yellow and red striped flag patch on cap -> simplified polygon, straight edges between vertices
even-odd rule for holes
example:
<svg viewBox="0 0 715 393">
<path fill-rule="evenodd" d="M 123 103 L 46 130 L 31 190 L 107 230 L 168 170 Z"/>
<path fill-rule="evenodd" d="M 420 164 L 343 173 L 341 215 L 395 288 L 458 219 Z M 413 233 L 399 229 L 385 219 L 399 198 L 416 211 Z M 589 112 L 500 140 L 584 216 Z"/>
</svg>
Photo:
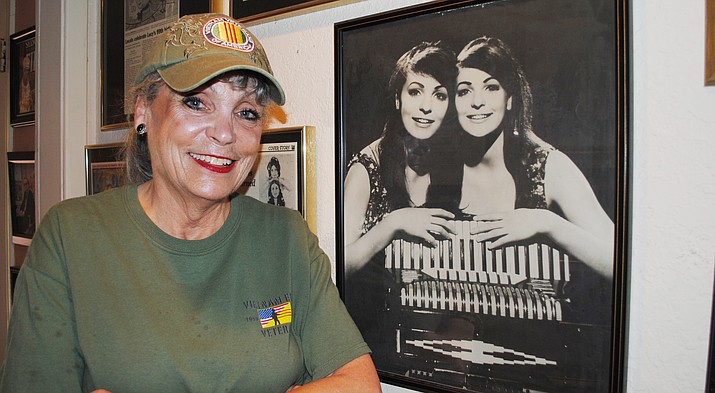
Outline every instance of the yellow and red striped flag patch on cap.
<svg viewBox="0 0 715 393">
<path fill-rule="evenodd" d="M 248 32 L 237 22 L 231 19 L 220 17 L 209 20 L 203 27 L 203 34 L 207 41 L 214 45 L 226 48 L 237 50 L 244 52 L 250 52 L 254 50 L 255 46 L 254 40 Z"/>
</svg>

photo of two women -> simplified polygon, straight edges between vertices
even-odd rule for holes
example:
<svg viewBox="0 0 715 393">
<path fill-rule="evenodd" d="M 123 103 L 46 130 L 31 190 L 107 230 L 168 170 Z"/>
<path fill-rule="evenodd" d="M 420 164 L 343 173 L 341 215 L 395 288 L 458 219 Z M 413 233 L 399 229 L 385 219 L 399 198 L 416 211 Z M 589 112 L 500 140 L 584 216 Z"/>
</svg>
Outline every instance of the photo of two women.
<svg viewBox="0 0 715 393">
<path fill-rule="evenodd" d="M 343 300 L 371 348 L 379 372 L 473 391 L 520 391 L 589 392 L 606 390 L 610 369 L 613 290 L 618 133 L 618 78 L 614 48 L 614 3 L 601 0 L 579 2 L 499 2 L 432 13 L 355 30 L 346 28 L 343 36 L 341 90 L 343 161 Z"/>
</svg>

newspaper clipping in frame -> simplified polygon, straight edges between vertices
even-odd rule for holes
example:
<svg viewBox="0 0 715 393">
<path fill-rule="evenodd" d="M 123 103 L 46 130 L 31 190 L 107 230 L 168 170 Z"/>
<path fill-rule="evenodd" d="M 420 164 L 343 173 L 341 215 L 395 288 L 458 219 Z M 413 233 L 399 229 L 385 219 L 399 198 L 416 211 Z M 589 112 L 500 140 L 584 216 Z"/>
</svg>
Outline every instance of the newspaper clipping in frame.
<svg viewBox="0 0 715 393">
<path fill-rule="evenodd" d="M 149 50 L 153 38 L 160 34 L 179 18 L 179 0 L 125 0 L 124 50 L 125 54 L 124 75 L 124 96 L 129 97 L 135 76 L 142 64 L 145 53 Z M 134 109 L 127 105 L 124 110 L 128 114 Z"/>
<path fill-rule="evenodd" d="M 251 172 L 239 191 L 240 193 L 254 198 L 263 202 L 298 210 L 298 143 L 294 142 L 282 142 L 280 143 L 263 143 L 258 156 Z"/>
</svg>

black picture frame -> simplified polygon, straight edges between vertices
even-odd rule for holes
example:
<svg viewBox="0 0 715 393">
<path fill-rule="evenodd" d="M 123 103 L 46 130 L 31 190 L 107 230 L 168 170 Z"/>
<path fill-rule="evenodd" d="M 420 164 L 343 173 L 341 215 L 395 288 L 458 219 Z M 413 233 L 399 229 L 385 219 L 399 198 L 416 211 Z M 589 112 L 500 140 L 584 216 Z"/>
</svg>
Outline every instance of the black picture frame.
<svg viewBox="0 0 715 393">
<path fill-rule="evenodd" d="M 265 130 L 261 137 L 261 146 L 256 160 L 253 167 L 238 192 L 266 203 L 275 204 L 291 208 L 300 212 L 313 232 L 317 233 L 316 199 L 315 186 L 315 126 L 291 126 L 269 129 Z M 268 194 L 274 186 L 278 194 L 272 197 Z M 271 167 L 276 171 L 271 176 Z"/>
<path fill-rule="evenodd" d="M 10 196 L 12 229 L 12 242 L 15 244 L 29 246 L 36 228 L 36 221 L 35 196 L 36 192 L 35 175 L 35 163 L 34 152 L 28 151 L 26 152 L 8 152 L 8 172 Z"/>
<path fill-rule="evenodd" d="M 125 109 L 125 78 L 124 74 L 125 60 L 125 11 L 133 0 L 103 0 L 102 5 L 100 89 L 101 91 L 101 130 L 104 131 L 125 128 L 129 127 L 129 121 Z M 151 0 L 143 3 L 151 9 L 159 8 L 163 5 L 179 3 L 179 16 L 191 14 L 211 12 L 211 0 Z"/>
<path fill-rule="evenodd" d="M 330 2 L 336 0 L 273 0 L 269 1 L 261 0 L 231 0 L 231 14 L 233 18 L 243 22 L 250 21 L 277 15 L 284 13 L 298 10 Z"/>
<path fill-rule="evenodd" d="M 381 381 L 421 391 L 488 392 L 525 391 L 574 392 L 621 392 L 624 387 L 626 298 L 627 288 L 630 164 L 629 17 L 629 0 L 464 0 L 449 2 L 437 1 L 335 23 L 337 282 L 343 299 L 373 351 L 373 356 Z M 504 40 L 522 64 L 533 94 L 533 132 L 570 158 L 585 176 L 604 211 L 614 223 L 613 276 L 611 280 L 583 274 L 587 269 L 571 270 L 568 302 L 586 299 L 585 305 L 601 311 L 599 319 L 585 312 L 572 322 L 565 318 L 547 326 L 534 319 L 489 314 L 479 300 L 488 303 L 492 314 L 521 308 L 534 310 L 539 307 L 515 304 L 516 295 L 507 294 L 511 285 L 493 284 L 499 280 L 454 273 L 429 278 L 430 286 L 409 286 L 406 281 L 428 277 L 419 265 L 411 269 L 412 278 L 405 279 L 405 272 L 379 252 L 370 262 L 356 270 L 346 265 L 345 236 L 345 182 L 350 161 L 359 152 L 382 135 L 388 111 L 395 109 L 396 100 L 386 88 L 398 57 L 422 41 L 440 41 L 458 53 L 467 42 L 484 34 Z M 443 328 L 460 326 L 462 317 L 470 324 L 468 333 Z M 467 304 L 467 296 L 473 303 L 468 312 L 458 310 Z M 569 266 L 582 266 L 578 261 L 570 261 Z"/>
<path fill-rule="evenodd" d="M 86 194 L 91 195 L 96 194 L 109 189 L 119 187 L 127 183 L 126 170 L 126 164 L 121 156 L 123 143 L 109 143 L 107 144 L 85 145 L 85 162 Z"/>
<path fill-rule="evenodd" d="M 35 86 L 36 82 L 35 73 L 37 62 L 36 57 L 35 26 L 10 35 L 10 124 L 14 126 L 21 126 L 34 124 L 35 120 Z"/>
</svg>

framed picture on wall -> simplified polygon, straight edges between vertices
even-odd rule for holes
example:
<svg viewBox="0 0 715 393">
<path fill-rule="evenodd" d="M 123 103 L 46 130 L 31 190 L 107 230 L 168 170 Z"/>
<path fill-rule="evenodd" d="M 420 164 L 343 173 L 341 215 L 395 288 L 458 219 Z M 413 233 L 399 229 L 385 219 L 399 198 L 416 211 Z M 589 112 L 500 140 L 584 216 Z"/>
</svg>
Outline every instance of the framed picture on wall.
<svg viewBox="0 0 715 393">
<path fill-rule="evenodd" d="M 8 152 L 8 164 L 11 211 L 12 231 L 12 243 L 29 246 L 35 231 L 36 225 L 35 196 L 35 163 L 34 152 Z"/>
<path fill-rule="evenodd" d="M 109 130 L 129 127 L 128 119 L 133 109 L 126 106 L 134 77 L 139 70 L 152 39 L 183 15 L 211 12 L 211 0 L 104 0 L 102 4 L 101 72 L 101 130 Z"/>
<path fill-rule="evenodd" d="M 126 165 L 120 156 L 123 143 L 112 143 L 110 144 L 103 144 L 89 145 L 85 146 L 86 195 L 96 194 L 109 189 L 119 187 L 127 183 L 126 172 Z"/>
<path fill-rule="evenodd" d="M 35 112 L 35 70 L 37 62 L 35 55 L 35 28 L 33 27 L 14 34 L 10 36 L 10 124 L 17 126 L 33 124 Z"/>
<path fill-rule="evenodd" d="M 291 208 L 300 212 L 306 220 L 311 230 L 316 233 L 315 158 L 315 127 L 309 126 L 290 127 L 269 129 L 264 132 L 261 138 L 261 145 L 258 157 L 250 173 L 239 190 L 240 194 L 246 195 L 267 203 Z"/>
<path fill-rule="evenodd" d="M 707 0 L 706 5 L 706 31 L 705 46 L 706 44 L 705 53 L 705 85 L 711 86 L 715 85 L 715 0 Z"/>
<path fill-rule="evenodd" d="M 240 21 L 249 21 L 277 15 L 284 13 L 334 1 L 336 0 L 274 0 L 270 1 L 260 0 L 231 0 L 231 13 L 232 17 Z"/>
<path fill-rule="evenodd" d="M 337 181 L 337 278 L 341 296 L 372 350 L 381 380 L 421 391 L 489 392 L 615 392 L 623 390 L 625 289 L 627 267 L 628 185 L 628 52 L 627 0 L 477 0 L 428 3 L 335 24 Z"/>
</svg>

